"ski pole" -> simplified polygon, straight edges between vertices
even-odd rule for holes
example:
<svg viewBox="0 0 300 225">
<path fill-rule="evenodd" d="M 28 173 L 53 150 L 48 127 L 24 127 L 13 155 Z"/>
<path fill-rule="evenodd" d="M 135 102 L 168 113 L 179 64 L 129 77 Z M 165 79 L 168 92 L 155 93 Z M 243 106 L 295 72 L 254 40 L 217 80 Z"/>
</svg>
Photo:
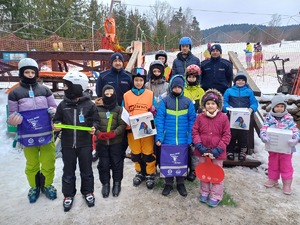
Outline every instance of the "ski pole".
<svg viewBox="0 0 300 225">
<path fill-rule="evenodd" d="M 88 131 L 92 131 L 92 128 L 91 127 L 81 126 L 72 125 L 62 124 L 54 124 L 55 129 L 56 128 L 69 129 L 77 130 Z"/>
</svg>

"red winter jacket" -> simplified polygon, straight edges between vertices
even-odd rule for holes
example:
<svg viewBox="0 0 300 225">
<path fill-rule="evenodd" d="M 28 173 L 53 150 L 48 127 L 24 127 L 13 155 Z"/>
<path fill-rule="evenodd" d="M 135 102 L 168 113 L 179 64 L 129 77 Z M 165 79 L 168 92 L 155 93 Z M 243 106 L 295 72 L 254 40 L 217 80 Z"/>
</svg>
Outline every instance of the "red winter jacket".
<svg viewBox="0 0 300 225">
<path fill-rule="evenodd" d="M 218 112 L 214 118 L 211 118 L 202 113 L 198 115 L 195 122 L 193 126 L 192 133 L 193 143 L 196 144 L 201 142 L 205 147 L 210 148 L 220 147 L 224 151 L 216 159 L 225 160 L 226 158 L 226 148 L 230 141 L 231 137 L 230 126 L 228 118 L 224 113 Z M 201 156 L 201 153 L 197 150 L 193 153 L 198 156 Z"/>
</svg>

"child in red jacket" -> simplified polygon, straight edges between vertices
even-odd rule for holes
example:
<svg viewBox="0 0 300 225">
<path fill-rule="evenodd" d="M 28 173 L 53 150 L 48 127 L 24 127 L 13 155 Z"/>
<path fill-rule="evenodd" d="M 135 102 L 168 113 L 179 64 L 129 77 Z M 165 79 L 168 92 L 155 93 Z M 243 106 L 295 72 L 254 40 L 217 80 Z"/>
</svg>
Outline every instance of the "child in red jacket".
<svg viewBox="0 0 300 225">
<path fill-rule="evenodd" d="M 208 89 L 205 93 L 202 99 L 201 104 L 204 109 L 202 113 L 198 115 L 195 122 L 193 126 L 192 133 L 193 142 L 195 145 L 195 150 L 194 155 L 199 156 L 199 163 L 205 162 L 205 156 L 207 155 L 211 158 L 213 163 L 221 167 L 223 166 L 223 162 L 226 158 L 226 148 L 230 141 L 231 137 L 229 121 L 226 115 L 222 111 L 222 103 L 223 101 L 221 93 L 214 89 Z M 215 184 L 201 181 L 200 184 L 200 195 L 199 200 L 203 203 L 207 203 L 211 207 L 215 207 L 219 204 L 223 197 L 223 193 L 224 185 L 223 181 Z"/>
</svg>

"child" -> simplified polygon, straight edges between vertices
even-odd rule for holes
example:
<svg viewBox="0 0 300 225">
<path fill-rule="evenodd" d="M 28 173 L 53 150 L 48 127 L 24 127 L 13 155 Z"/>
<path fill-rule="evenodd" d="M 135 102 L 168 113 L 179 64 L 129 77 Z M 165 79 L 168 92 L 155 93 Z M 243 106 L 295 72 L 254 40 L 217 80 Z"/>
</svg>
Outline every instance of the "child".
<svg viewBox="0 0 300 225">
<path fill-rule="evenodd" d="M 182 144 L 190 145 L 192 142 L 191 133 L 193 124 L 195 120 L 196 115 L 192 101 L 183 95 L 185 83 L 184 77 L 180 75 L 176 75 L 171 78 L 169 85 L 169 95 L 163 99 L 159 107 L 156 118 L 157 130 L 157 134 L 155 140 L 157 146 L 162 146 L 163 144 L 174 145 L 174 149 L 178 145 L 184 145 Z M 187 196 L 187 192 L 184 183 L 184 176 L 176 176 L 177 190 L 181 196 Z M 173 183 L 174 177 L 165 177 L 165 185 L 161 195 L 168 196 L 173 189 Z"/>
<path fill-rule="evenodd" d="M 227 113 L 228 112 L 227 108 L 248 108 L 250 113 L 255 113 L 258 107 L 258 103 L 255 97 L 253 91 L 249 87 L 247 83 L 247 77 L 243 71 L 239 71 L 236 75 L 234 79 L 234 83 L 233 87 L 226 90 L 224 94 L 224 101 L 223 112 Z M 227 150 L 227 160 L 234 160 L 235 156 L 235 150 L 236 142 L 238 142 L 238 157 L 239 161 L 245 161 L 248 147 L 248 130 L 236 129 L 231 129 L 231 140 Z M 242 125 L 242 121 L 240 121 L 240 125 Z"/>
<path fill-rule="evenodd" d="M 287 195 L 291 195 L 291 186 L 293 177 L 292 154 L 296 151 L 295 147 L 299 140 L 300 134 L 295 122 L 294 122 L 293 118 L 287 111 L 287 105 L 284 101 L 284 97 L 280 95 L 277 95 L 273 97 L 271 105 L 271 110 L 266 116 L 264 120 L 264 124 L 261 129 L 260 136 L 261 140 L 265 143 L 269 143 L 270 140 L 267 134 L 267 129 L 270 127 L 281 129 L 285 129 L 292 130 L 293 134 L 292 139 L 288 140 L 288 143 L 291 148 L 291 154 L 287 154 L 274 152 L 269 152 L 268 171 L 268 181 L 263 185 L 270 188 L 278 185 L 278 179 L 281 177 L 283 184 L 283 193 Z"/>
<path fill-rule="evenodd" d="M 8 110 L 10 115 L 7 121 L 11 125 L 18 127 L 19 142 L 22 138 L 22 135 L 32 134 L 29 129 L 28 122 L 32 121 L 34 117 L 43 117 L 43 120 L 49 125 L 47 130 L 35 130 L 34 135 L 36 135 L 29 138 L 33 141 L 37 137 L 39 137 L 38 141 L 30 145 L 23 143 L 24 148 L 23 149 L 26 160 L 26 166 L 25 171 L 30 188 L 28 195 L 29 202 L 34 203 L 39 197 L 40 191 L 46 195 L 46 197 L 52 200 L 56 199 L 57 195 L 57 191 L 52 184 L 55 170 L 55 159 L 56 151 L 52 135 L 51 116 L 56 112 L 56 103 L 51 91 L 46 87 L 36 82 L 39 74 L 39 70 L 37 62 L 30 58 L 25 58 L 20 61 L 18 65 L 20 81 L 20 86 L 19 86 L 11 91 L 8 96 Z M 27 113 L 32 113 L 31 118 L 26 118 Z M 35 125 L 40 127 L 41 120 Z M 44 140 L 43 143 L 39 141 Z M 48 134 L 45 137 L 44 134 Z"/>
<path fill-rule="evenodd" d="M 204 95 L 204 91 L 200 86 L 199 80 L 201 72 L 201 69 L 196 64 L 192 64 L 186 68 L 186 79 L 187 85 L 184 90 L 184 96 L 185 96 L 191 100 L 194 105 L 195 111 L 197 113 L 201 110 L 200 105 L 202 96 Z M 194 181 L 196 177 L 195 173 L 194 168 L 195 165 L 192 165 L 192 160 L 193 154 L 192 150 L 189 150 L 189 172 L 187 176 L 187 180 L 192 181 Z"/>
<path fill-rule="evenodd" d="M 163 73 L 164 71 L 164 66 L 162 62 L 158 60 L 154 60 L 150 65 L 149 72 L 148 74 L 150 78 L 150 81 L 145 84 L 145 88 L 149 89 L 149 90 L 153 91 L 154 95 L 154 99 L 155 98 L 158 105 L 159 107 L 159 103 L 163 100 L 162 99 L 167 96 L 168 88 L 168 83 L 167 83 Z M 154 152 L 156 156 L 156 162 L 159 166 L 160 158 L 160 147 L 158 147 L 155 143 L 154 146 Z"/>
<path fill-rule="evenodd" d="M 62 130 L 61 136 L 62 154 L 63 164 L 64 162 L 62 181 L 62 191 L 64 196 L 63 205 L 65 213 L 71 209 L 76 191 L 76 178 L 75 174 L 77 159 L 78 157 L 81 180 L 81 187 L 80 191 L 88 205 L 90 207 L 94 206 L 95 199 L 93 194 L 94 188 L 94 180 L 92 166 L 92 136 L 97 128 L 99 130 L 100 119 L 95 104 L 90 100 L 90 96 L 86 93 L 82 93 L 88 87 L 88 79 L 86 75 L 80 72 L 68 72 L 63 78 L 65 96 L 62 102 L 61 100 L 54 118 L 54 122 L 69 125 L 91 127 L 91 132 L 78 130 L 56 128 L 53 130 L 58 131 Z"/>
<path fill-rule="evenodd" d="M 103 105 L 97 107 L 100 118 L 100 131 L 101 132 L 97 131 L 97 136 L 99 141 L 97 141 L 97 154 L 99 157 L 98 167 L 99 177 L 102 184 L 102 194 L 103 198 L 108 198 L 110 191 L 110 169 L 112 169 L 113 184 L 112 193 L 114 197 L 118 197 L 121 190 L 121 182 L 123 178 L 124 154 L 122 147 L 122 140 L 126 125 L 124 121 L 121 118 L 122 111 L 122 107 L 118 106 L 117 101 L 117 96 L 114 88 L 110 85 L 104 85 L 102 92 L 102 97 Z"/>
<path fill-rule="evenodd" d="M 205 158 L 204 156 L 208 154 L 212 159 L 213 164 L 215 164 L 221 167 L 223 166 L 223 162 L 226 158 L 226 147 L 229 143 L 231 135 L 230 134 L 230 127 L 228 119 L 226 115 L 221 112 L 222 108 L 222 101 L 223 101 L 221 93 L 214 89 L 208 89 L 205 93 L 202 99 L 202 105 L 205 110 L 200 114 L 198 115 L 194 124 L 192 134 L 193 138 L 193 142 L 195 146 L 195 150 L 194 155 L 198 156 L 200 163 L 205 162 Z M 200 195 L 199 200 L 203 203 L 207 203 L 211 207 L 215 207 L 219 204 L 223 197 L 224 182 L 218 183 L 212 183 L 200 181 Z"/>
<path fill-rule="evenodd" d="M 139 139 L 134 140 L 133 134 L 128 125 L 127 130 L 127 134 L 129 146 L 131 150 L 131 159 L 135 164 L 135 169 L 137 173 L 133 179 L 133 186 L 139 186 L 142 182 L 142 181 L 146 180 L 146 185 L 148 189 L 153 189 L 154 185 L 154 174 L 156 170 L 156 158 L 153 151 L 154 140 L 154 136 L 149 136 Z M 155 108 L 156 102 L 152 92 L 144 87 L 146 79 L 146 74 L 139 73 L 140 69 L 134 69 L 132 74 L 133 84 L 133 88 L 124 94 L 124 107 L 128 112 L 130 116 L 141 114 L 149 111 L 155 114 Z M 138 73 L 133 72 L 135 71 Z"/>
<path fill-rule="evenodd" d="M 155 60 L 158 60 L 162 62 L 164 66 L 164 76 L 166 81 L 169 82 L 170 76 L 172 72 L 172 69 L 169 65 L 168 67 L 167 59 L 168 59 L 166 51 L 162 50 L 159 50 L 155 55 Z"/>
</svg>

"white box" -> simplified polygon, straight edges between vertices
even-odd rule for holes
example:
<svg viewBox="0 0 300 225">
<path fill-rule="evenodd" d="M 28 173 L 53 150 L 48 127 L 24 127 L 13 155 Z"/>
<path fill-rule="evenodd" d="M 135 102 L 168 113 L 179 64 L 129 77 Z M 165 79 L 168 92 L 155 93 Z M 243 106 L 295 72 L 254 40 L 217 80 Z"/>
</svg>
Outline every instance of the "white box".
<svg viewBox="0 0 300 225">
<path fill-rule="evenodd" d="M 250 120 L 250 116 L 251 114 L 247 108 L 228 108 L 229 111 L 231 111 L 230 116 L 230 128 L 234 129 L 249 130 Z"/>
<path fill-rule="evenodd" d="M 150 136 L 157 134 L 156 128 L 154 122 L 153 114 L 150 112 L 146 112 L 148 113 L 144 113 L 133 116 L 130 116 L 129 118 L 131 126 L 131 131 L 132 129 L 133 135 L 135 140 L 138 139 L 145 137 Z"/>
<path fill-rule="evenodd" d="M 291 154 L 291 148 L 288 144 L 288 140 L 290 140 L 291 139 L 293 134 L 291 130 L 280 129 L 276 128 L 268 128 L 267 130 L 267 134 L 270 139 L 270 143 L 266 143 L 265 145 L 265 149 L 268 151 L 273 152 L 288 154 Z"/>
</svg>

